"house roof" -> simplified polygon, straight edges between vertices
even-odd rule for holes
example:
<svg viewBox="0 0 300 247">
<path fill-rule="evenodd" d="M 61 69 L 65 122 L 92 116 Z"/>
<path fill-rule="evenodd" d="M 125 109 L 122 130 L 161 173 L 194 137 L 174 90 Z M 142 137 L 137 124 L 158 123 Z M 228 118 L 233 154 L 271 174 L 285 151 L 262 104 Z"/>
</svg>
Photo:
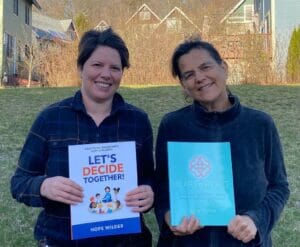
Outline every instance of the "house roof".
<svg viewBox="0 0 300 247">
<path fill-rule="evenodd" d="M 140 11 L 144 8 L 145 8 L 151 12 L 151 14 L 155 16 L 155 19 L 156 17 L 158 21 L 161 21 L 161 18 L 154 12 L 152 10 L 148 5 L 144 3 L 145 4 L 141 5 L 141 7 L 128 19 L 125 24 L 128 24 Z"/>
<path fill-rule="evenodd" d="M 236 3 L 234 7 L 230 9 L 230 10 L 220 22 L 221 23 L 222 23 L 230 17 L 232 13 L 233 14 L 246 0 L 241 0 L 237 3 Z"/>
<path fill-rule="evenodd" d="M 94 28 L 96 30 L 100 30 L 100 31 L 106 28 L 107 27 L 109 27 L 109 25 L 105 20 L 101 20 Z"/>
<path fill-rule="evenodd" d="M 42 39 L 55 40 L 53 39 L 70 40 L 66 34 L 71 25 L 75 30 L 75 28 L 71 19 L 60 20 L 54 19 L 48 16 L 45 16 L 35 12 L 33 12 L 32 15 L 32 22 L 33 30 L 37 36 L 38 38 Z"/>
<path fill-rule="evenodd" d="M 31 4 L 35 5 L 37 9 L 41 10 L 41 7 L 37 0 L 28 0 Z"/>
<path fill-rule="evenodd" d="M 157 29 L 166 19 L 167 19 L 175 12 L 179 12 L 188 22 L 194 26 L 200 31 L 200 30 L 196 24 L 184 13 L 181 9 L 176 6 L 161 20 L 161 21 L 158 25 Z"/>
</svg>

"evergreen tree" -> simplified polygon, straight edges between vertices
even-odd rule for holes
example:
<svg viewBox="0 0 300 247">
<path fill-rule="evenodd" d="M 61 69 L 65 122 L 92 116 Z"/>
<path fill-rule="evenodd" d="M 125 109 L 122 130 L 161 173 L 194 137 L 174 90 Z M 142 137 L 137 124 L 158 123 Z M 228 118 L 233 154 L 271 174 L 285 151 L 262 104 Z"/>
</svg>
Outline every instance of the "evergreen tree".
<svg viewBox="0 0 300 247">
<path fill-rule="evenodd" d="M 288 50 L 288 55 L 286 67 L 288 81 L 293 82 L 300 82 L 300 27 L 296 28 L 295 28 L 292 34 Z"/>
</svg>

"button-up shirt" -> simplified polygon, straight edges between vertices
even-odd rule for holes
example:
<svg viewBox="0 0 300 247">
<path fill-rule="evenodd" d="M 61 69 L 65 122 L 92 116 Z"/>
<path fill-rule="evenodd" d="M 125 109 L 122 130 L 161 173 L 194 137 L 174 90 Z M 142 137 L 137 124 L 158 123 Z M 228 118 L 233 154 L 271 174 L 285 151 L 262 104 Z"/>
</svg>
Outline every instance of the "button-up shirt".
<svg viewBox="0 0 300 247">
<path fill-rule="evenodd" d="M 60 176 L 69 177 L 68 164 L 68 146 L 76 144 L 101 143 L 121 141 L 135 141 L 136 145 L 138 180 L 138 184 L 147 184 L 152 186 L 152 182 L 154 166 L 153 157 L 153 139 L 151 126 L 147 114 L 140 109 L 125 102 L 121 96 L 117 93 L 114 95 L 111 114 L 103 120 L 98 127 L 93 120 L 87 113 L 82 99 L 82 95 L 79 90 L 74 97 L 68 98 L 49 106 L 39 114 L 32 126 L 20 155 L 17 169 L 11 180 L 11 189 L 13 197 L 17 200 L 31 206 L 44 208 L 40 214 L 35 229 L 35 238 L 40 239 L 46 236 L 56 239 L 70 239 L 70 209 L 69 205 L 54 201 L 49 200 L 40 195 L 40 188 L 42 183 L 47 177 Z"/>
</svg>

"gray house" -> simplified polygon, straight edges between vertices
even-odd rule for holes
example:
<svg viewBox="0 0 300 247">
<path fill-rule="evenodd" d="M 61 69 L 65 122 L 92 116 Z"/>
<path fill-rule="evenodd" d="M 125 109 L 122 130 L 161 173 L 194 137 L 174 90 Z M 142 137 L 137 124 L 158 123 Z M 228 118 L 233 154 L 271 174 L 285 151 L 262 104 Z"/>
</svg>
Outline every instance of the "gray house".
<svg viewBox="0 0 300 247">
<path fill-rule="evenodd" d="M 73 19 L 65 19 L 61 20 L 52 18 L 48 16 L 43 15 L 39 13 L 33 12 L 32 19 L 32 27 L 34 36 L 38 41 L 43 43 L 52 42 L 69 42 L 73 41 L 78 38 L 78 37 L 75 26 L 72 20 Z"/>
<path fill-rule="evenodd" d="M 18 65 L 24 55 L 26 51 L 21 49 L 22 46 L 18 45 L 25 43 L 29 45 L 31 44 L 32 24 L 32 6 L 34 5 L 37 9 L 42 9 L 37 0 L 0 0 L 0 78 L 0 85 L 8 83 L 13 83 L 13 79 L 18 73 Z"/>
<path fill-rule="evenodd" d="M 300 0 L 254 0 L 254 10 L 256 18 L 256 27 L 258 32 L 263 33 L 267 33 L 271 34 L 272 38 L 272 50 L 273 66 L 275 70 L 279 72 L 280 76 L 285 77 L 285 66 L 287 58 L 287 53 L 290 39 L 293 31 L 295 27 L 300 26 Z"/>
<path fill-rule="evenodd" d="M 254 24 L 253 19 L 254 13 L 254 7 L 253 0 L 241 0 L 227 13 L 221 21 L 221 23 L 225 24 L 226 35 L 227 34 L 231 35 L 234 34 L 238 34 L 253 33 L 254 31 Z"/>
</svg>

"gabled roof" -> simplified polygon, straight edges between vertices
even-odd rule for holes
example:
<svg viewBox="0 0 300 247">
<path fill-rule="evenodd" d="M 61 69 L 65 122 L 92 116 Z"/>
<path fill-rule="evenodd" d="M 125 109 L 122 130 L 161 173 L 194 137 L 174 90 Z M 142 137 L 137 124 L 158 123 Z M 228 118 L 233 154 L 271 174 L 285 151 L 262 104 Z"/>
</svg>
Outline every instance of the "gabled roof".
<svg viewBox="0 0 300 247">
<path fill-rule="evenodd" d="M 45 16 L 35 12 L 33 12 L 32 15 L 32 24 L 33 30 L 38 38 L 51 40 L 56 39 L 69 40 L 67 33 L 70 27 L 70 26 L 74 29 L 76 34 L 75 26 L 73 25 L 73 21 L 70 19 L 60 20 L 54 19 L 48 16 Z"/>
<path fill-rule="evenodd" d="M 179 12 L 187 21 L 200 31 L 200 30 L 197 26 L 181 9 L 176 6 L 161 20 L 162 21 L 158 24 L 157 28 L 167 19 L 175 12 Z"/>
<path fill-rule="evenodd" d="M 232 15 L 230 14 L 232 14 L 247 0 L 240 0 L 226 15 L 220 22 L 221 23 L 222 23 Z"/>
<path fill-rule="evenodd" d="M 37 0 L 28 0 L 31 4 L 35 5 L 36 8 L 40 10 L 41 10 L 41 6 L 39 4 Z"/>
<path fill-rule="evenodd" d="M 109 25 L 105 20 L 101 20 L 94 29 L 97 30 L 101 31 L 106 28 L 110 26 Z"/>
<path fill-rule="evenodd" d="M 73 25 L 73 21 L 70 19 L 66 19 L 64 20 L 60 20 L 61 25 L 62 29 L 62 30 L 66 30 L 67 31 L 71 24 L 72 25 Z"/>
<path fill-rule="evenodd" d="M 150 11 L 152 15 L 156 18 L 157 18 L 158 21 L 162 21 L 161 20 L 157 14 L 151 10 L 151 9 L 148 5 L 144 3 L 131 17 L 127 20 L 125 24 L 128 24 L 140 11 L 144 8 L 145 8 L 149 11 Z"/>
</svg>

